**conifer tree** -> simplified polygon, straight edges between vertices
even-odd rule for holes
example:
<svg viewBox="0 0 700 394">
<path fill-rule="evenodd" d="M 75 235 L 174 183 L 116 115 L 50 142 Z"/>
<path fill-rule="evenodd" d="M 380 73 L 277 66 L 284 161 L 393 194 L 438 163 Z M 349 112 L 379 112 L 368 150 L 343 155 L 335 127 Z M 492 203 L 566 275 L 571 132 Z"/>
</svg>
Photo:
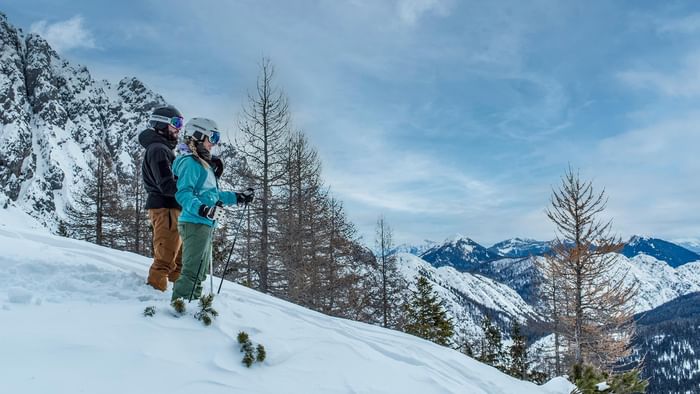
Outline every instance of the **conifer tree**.
<svg viewBox="0 0 700 394">
<path fill-rule="evenodd" d="M 73 238 L 85 240 L 100 245 L 115 247 L 118 238 L 119 216 L 118 191 L 118 185 L 112 160 L 104 144 L 100 143 L 97 147 L 94 160 L 91 164 L 92 170 L 86 187 L 77 195 L 73 205 L 67 206 L 66 213 L 68 220 L 69 232 Z"/>
<path fill-rule="evenodd" d="M 578 387 L 573 394 L 595 394 L 599 393 L 622 394 L 635 394 L 644 393 L 648 384 L 646 380 L 640 378 L 638 370 L 634 370 L 623 373 L 616 374 L 612 374 L 590 364 L 575 364 L 572 368 L 570 377 L 572 382 Z"/>
<path fill-rule="evenodd" d="M 119 200 L 119 232 L 123 243 L 122 247 L 126 250 L 143 255 L 148 255 L 152 249 L 151 238 L 150 223 L 145 205 L 145 201 L 147 197 L 147 193 L 143 184 L 143 178 L 141 164 L 141 152 L 137 151 L 130 154 L 130 161 L 126 170 L 119 178 L 119 194 L 121 198 Z"/>
<path fill-rule="evenodd" d="M 359 241 L 355 227 L 348 219 L 345 213 L 343 204 L 333 197 L 328 195 L 325 202 L 324 226 L 325 240 L 322 244 L 322 292 L 321 311 L 330 315 L 348 318 L 354 316 L 363 305 L 357 305 L 353 293 L 362 286 L 362 282 L 368 282 L 367 267 L 362 259 L 357 259 L 356 251 Z"/>
<path fill-rule="evenodd" d="M 405 280 L 398 270 L 396 254 L 394 252 L 393 231 L 382 214 L 377 221 L 376 228 L 375 243 L 376 257 L 375 282 L 374 301 L 379 320 L 383 327 L 400 328 L 400 318 L 401 306 L 404 302 L 404 290 L 407 286 Z"/>
<path fill-rule="evenodd" d="M 284 293 L 292 301 L 316 310 L 322 310 L 322 273 L 325 254 L 322 245 L 328 236 L 326 226 L 326 203 L 327 195 L 320 176 L 321 165 L 317 154 L 302 131 L 292 133 L 284 151 L 285 163 L 285 174 L 274 211 L 275 222 L 278 228 L 276 241 L 278 257 L 282 264 L 282 276 L 284 280 Z"/>
<path fill-rule="evenodd" d="M 522 335 L 520 325 L 517 320 L 513 322 L 511 334 L 511 338 L 513 342 L 510 348 L 510 363 L 509 373 L 510 375 L 524 380 L 528 378 L 528 371 L 529 367 L 527 359 L 527 344 L 524 335 Z"/>
<path fill-rule="evenodd" d="M 64 237 L 69 237 L 70 235 L 67 222 L 64 220 L 59 220 L 58 225 L 57 231 L 57 235 Z"/>
<path fill-rule="evenodd" d="M 485 315 L 481 326 L 484 336 L 482 339 L 480 352 L 478 360 L 482 362 L 500 369 L 504 370 L 504 355 L 502 341 L 502 336 L 500 330 L 492 322 L 489 316 Z"/>
<path fill-rule="evenodd" d="M 254 92 L 249 94 L 247 104 L 243 109 L 243 117 L 239 126 L 239 139 L 236 144 L 241 157 L 246 161 L 249 170 L 248 174 L 257 191 L 256 196 L 256 204 L 250 209 L 255 211 L 259 226 L 254 233 L 249 235 L 254 238 L 258 252 L 253 254 L 257 258 L 258 289 L 267 294 L 270 290 L 270 269 L 273 263 L 275 234 L 273 210 L 276 198 L 275 191 L 282 183 L 285 173 L 285 153 L 290 131 L 290 116 L 287 98 L 283 91 L 274 85 L 274 68 L 269 59 L 264 58 L 260 66 L 260 72 Z"/>
<path fill-rule="evenodd" d="M 608 204 L 604 192 L 595 192 L 591 182 L 582 181 L 577 173 L 570 168 L 561 180 L 561 186 L 552 192 L 551 206 L 547 211 L 548 218 L 556 225 L 557 237 L 547 261 L 551 268 L 541 273 L 552 277 L 545 277 L 545 282 L 557 284 L 559 294 L 557 304 L 559 318 L 558 331 L 565 343 L 568 354 L 567 363 L 572 364 L 592 364 L 602 368 L 609 368 L 619 359 L 629 354 L 629 346 L 634 330 L 633 314 L 635 309 L 632 301 L 638 289 L 626 280 L 627 273 L 615 265 L 616 253 L 623 246 L 618 237 L 611 235 L 611 222 L 598 219 Z"/>
<path fill-rule="evenodd" d="M 252 247 L 257 234 L 255 230 L 256 222 L 251 213 L 250 207 L 244 211 L 244 207 L 239 206 L 228 210 L 231 214 L 217 226 L 217 231 L 214 232 L 213 251 L 214 270 L 227 279 L 252 287 L 253 279 L 256 269 L 251 259 Z M 219 180 L 220 187 L 227 189 L 240 190 L 244 189 L 255 184 L 246 160 L 242 158 L 234 145 L 229 141 L 222 141 L 219 145 L 219 158 L 223 161 L 225 169 Z M 227 260 L 229 264 L 226 272 L 222 272 Z M 235 250 L 231 250 L 234 239 L 236 239 Z"/>
<path fill-rule="evenodd" d="M 565 303 L 563 285 L 560 279 L 561 275 L 559 265 L 552 254 L 548 254 L 541 258 L 534 259 L 534 263 L 541 275 L 537 288 L 541 301 L 537 306 L 538 311 L 545 317 L 545 324 L 550 332 L 552 332 L 554 340 L 552 352 L 554 359 L 552 363 L 549 356 L 546 361 L 548 364 L 554 364 L 549 369 L 553 370 L 553 376 L 560 376 L 563 372 L 563 365 L 561 340 L 563 328 L 562 320 L 564 315 Z"/>
<path fill-rule="evenodd" d="M 453 324 L 442 305 L 438 297 L 433 291 L 431 284 L 422 274 L 416 281 L 416 290 L 411 296 L 408 303 L 405 304 L 406 322 L 404 327 L 404 331 L 410 334 L 418 336 L 444 346 L 450 345 L 449 344 L 454 332 Z"/>
</svg>

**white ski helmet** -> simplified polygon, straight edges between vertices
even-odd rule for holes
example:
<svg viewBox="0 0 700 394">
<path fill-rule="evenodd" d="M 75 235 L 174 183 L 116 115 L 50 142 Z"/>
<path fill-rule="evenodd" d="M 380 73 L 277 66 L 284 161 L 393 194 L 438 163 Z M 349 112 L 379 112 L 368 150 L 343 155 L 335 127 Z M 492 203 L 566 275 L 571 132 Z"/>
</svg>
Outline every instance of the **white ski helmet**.
<svg viewBox="0 0 700 394">
<path fill-rule="evenodd" d="M 220 140 L 220 132 L 217 125 L 213 120 L 206 118 L 192 118 L 184 125 L 184 134 L 185 138 L 191 138 L 197 141 L 204 141 L 205 136 L 209 137 L 209 141 L 213 144 L 217 144 Z"/>
</svg>

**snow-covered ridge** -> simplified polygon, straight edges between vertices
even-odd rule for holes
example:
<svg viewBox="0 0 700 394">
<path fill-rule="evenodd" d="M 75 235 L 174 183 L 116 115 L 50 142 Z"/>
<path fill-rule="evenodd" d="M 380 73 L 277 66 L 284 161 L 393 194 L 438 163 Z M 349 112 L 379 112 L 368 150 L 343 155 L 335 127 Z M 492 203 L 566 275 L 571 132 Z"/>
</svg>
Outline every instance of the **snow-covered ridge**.
<svg viewBox="0 0 700 394">
<path fill-rule="evenodd" d="M 0 358 L 0 370 L 5 372 L 0 382 L 0 393 L 73 393 L 77 391 L 122 394 L 127 392 L 274 393 L 504 393 L 542 394 L 569 393 L 571 385 L 559 378 L 543 387 L 517 380 L 452 350 L 406 334 L 352 321 L 329 317 L 226 281 L 214 305 L 220 314 L 211 327 L 205 327 L 190 316 L 176 318 L 168 312 L 169 293 L 160 293 L 143 284 L 150 260 L 131 253 L 117 251 L 80 241 L 63 238 L 34 230 L 17 228 L 13 212 L 0 209 L 0 317 L 2 321 L 0 341 L 4 357 Z M 264 344 L 267 350 L 267 361 L 250 369 L 243 367 L 235 337 L 240 330 L 248 332 L 254 342 Z M 152 304 L 158 311 L 153 318 L 142 317 L 141 312 Z"/>
</svg>

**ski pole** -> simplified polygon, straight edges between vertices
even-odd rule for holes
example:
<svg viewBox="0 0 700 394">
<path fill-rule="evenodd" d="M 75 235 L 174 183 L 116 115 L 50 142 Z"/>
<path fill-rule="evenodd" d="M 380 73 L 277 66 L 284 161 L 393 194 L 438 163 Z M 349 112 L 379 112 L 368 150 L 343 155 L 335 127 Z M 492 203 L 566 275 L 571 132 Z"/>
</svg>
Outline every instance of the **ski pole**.
<svg viewBox="0 0 700 394">
<path fill-rule="evenodd" d="M 223 272 L 222 272 L 220 284 L 217 291 L 217 295 L 220 293 L 224 279 L 226 271 L 230 261 L 235 245 L 244 218 L 247 210 L 249 209 L 248 203 L 245 203 L 244 207 L 241 213 L 241 217 L 237 226 L 234 237 L 233 243 L 230 250 Z"/>
<path fill-rule="evenodd" d="M 213 288 L 214 290 L 213 273 L 213 256 L 210 260 L 209 268 L 210 270 L 209 274 L 210 278 L 210 295 L 212 295 L 212 297 L 214 293 Z M 213 230 L 214 228 L 212 227 L 210 238 L 211 238 L 213 243 Z M 212 247 L 213 249 L 213 244 Z"/>
<path fill-rule="evenodd" d="M 209 272 L 210 280 L 210 294 L 212 295 L 214 294 L 213 289 L 214 289 L 213 274 L 213 259 L 214 258 L 210 259 L 210 274 Z"/>
</svg>

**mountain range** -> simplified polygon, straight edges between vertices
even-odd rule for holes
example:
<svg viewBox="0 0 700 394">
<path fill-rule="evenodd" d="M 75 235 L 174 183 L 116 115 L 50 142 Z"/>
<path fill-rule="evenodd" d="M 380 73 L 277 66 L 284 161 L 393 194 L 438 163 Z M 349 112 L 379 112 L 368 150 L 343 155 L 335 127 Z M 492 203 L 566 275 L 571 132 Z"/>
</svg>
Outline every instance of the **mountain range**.
<svg viewBox="0 0 700 394">
<path fill-rule="evenodd" d="M 638 334 L 633 344 L 636 356 L 644 355 L 643 376 L 651 381 L 647 394 L 678 393 L 690 393 L 700 383 L 700 358 L 694 350 L 700 347 L 697 342 L 700 317 L 696 316 L 700 287 L 700 262 L 691 251 L 673 243 L 653 238 L 634 236 L 613 259 L 613 275 L 626 275 L 626 282 L 638 287 L 638 295 L 633 301 L 637 316 Z M 491 278 L 494 282 L 512 288 L 531 309 L 537 312 L 538 298 L 536 289 L 539 273 L 536 267 L 536 260 L 544 258 L 536 252 L 546 250 L 546 242 L 518 239 L 501 242 L 488 249 L 467 238 L 455 237 L 426 251 L 419 260 L 437 267 L 437 273 Z M 542 355 L 547 352 L 549 337 L 538 340 L 538 336 L 531 336 L 529 341 L 535 341 L 529 352 Z M 517 298 L 500 296 L 498 300 L 508 300 L 511 308 L 499 307 L 500 314 L 522 320 L 514 314 L 508 314 L 512 307 L 519 304 Z M 438 291 L 448 305 L 454 305 L 460 299 L 452 292 Z M 459 320 L 459 309 L 447 307 L 454 319 Z M 524 250 L 527 257 L 509 258 L 504 255 L 514 251 L 521 257 Z M 500 326 L 506 336 L 508 319 L 501 319 Z M 472 298 L 470 302 L 484 305 L 484 299 Z M 480 291 L 481 287 L 469 281 L 473 291 Z M 540 318 L 531 316 L 529 323 L 536 323 Z M 540 360 L 534 357 L 533 361 L 536 365 Z"/>
<path fill-rule="evenodd" d="M 515 259 L 525 258 L 533 256 L 543 256 L 551 250 L 552 241 L 541 241 L 524 238 L 512 238 L 499 242 L 488 248 L 481 245 L 467 237 L 458 235 L 440 244 L 432 241 L 425 241 L 420 246 L 402 245 L 401 251 L 418 255 L 435 266 L 451 266 L 462 271 L 468 271 L 480 268 L 483 264 L 506 258 Z M 696 244 L 689 242 L 679 244 L 656 238 L 637 236 L 633 236 L 624 244 L 620 253 L 629 258 L 642 254 L 654 257 L 659 260 L 664 261 L 675 268 L 690 262 L 700 261 L 700 254 L 689 248 Z"/>
</svg>

